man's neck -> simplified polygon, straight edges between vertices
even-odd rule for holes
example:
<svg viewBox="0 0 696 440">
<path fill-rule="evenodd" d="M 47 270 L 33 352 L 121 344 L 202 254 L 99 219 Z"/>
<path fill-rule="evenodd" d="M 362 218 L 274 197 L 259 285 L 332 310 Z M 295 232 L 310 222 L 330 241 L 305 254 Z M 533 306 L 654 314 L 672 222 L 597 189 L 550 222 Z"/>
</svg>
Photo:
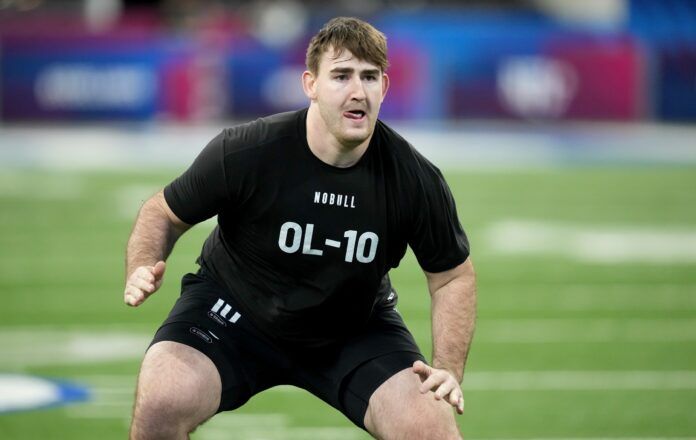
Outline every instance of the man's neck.
<svg viewBox="0 0 696 440">
<path fill-rule="evenodd" d="M 356 164 L 368 148 L 372 135 L 361 143 L 356 145 L 346 145 L 340 142 L 334 135 L 330 133 L 323 120 L 316 106 L 310 106 L 308 111 L 306 124 L 307 140 L 311 152 L 319 159 L 323 162 L 329 165 L 340 168 L 347 168 Z"/>
</svg>

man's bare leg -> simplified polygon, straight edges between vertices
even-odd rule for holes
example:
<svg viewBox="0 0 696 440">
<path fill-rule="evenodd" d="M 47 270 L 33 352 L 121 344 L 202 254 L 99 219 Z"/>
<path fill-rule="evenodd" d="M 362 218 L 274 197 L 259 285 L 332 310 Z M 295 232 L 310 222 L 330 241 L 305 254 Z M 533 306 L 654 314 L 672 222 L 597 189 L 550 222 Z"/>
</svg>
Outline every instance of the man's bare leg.
<svg viewBox="0 0 696 440">
<path fill-rule="evenodd" d="M 364 421 L 365 426 L 372 435 L 381 440 L 397 439 L 402 440 L 436 440 L 458 440 L 462 438 L 455 420 L 452 406 L 443 400 L 436 400 L 432 392 L 421 394 L 419 388 L 421 381 L 411 368 L 407 368 L 394 375 L 379 387 L 370 398 Z"/>
<path fill-rule="evenodd" d="M 194 348 L 176 342 L 162 341 L 153 345 L 147 352 L 142 364 L 138 381 L 134 411 L 130 433 L 130 440 L 181 439 L 188 439 L 191 432 L 197 427 L 215 414 L 220 404 L 221 388 L 221 380 L 217 369 L 209 358 Z"/>
</svg>

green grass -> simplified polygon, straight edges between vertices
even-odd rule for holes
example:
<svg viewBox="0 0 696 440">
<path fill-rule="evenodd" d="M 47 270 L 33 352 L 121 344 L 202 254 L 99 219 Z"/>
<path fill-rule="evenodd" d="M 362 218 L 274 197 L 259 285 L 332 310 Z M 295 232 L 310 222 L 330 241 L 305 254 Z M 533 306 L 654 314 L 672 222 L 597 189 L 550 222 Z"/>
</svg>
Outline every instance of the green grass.
<svg viewBox="0 0 696 440">
<path fill-rule="evenodd" d="M 636 227 L 696 231 L 696 167 L 616 168 L 602 167 L 505 172 L 446 172 L 457 201 L 461 220 L 469 235 L 479 279 L 479 324 L 467 371 L 472 374 L 486 372 L 613 371 L 696 372 L 696 273 L 693 260 L 661 264 L 625 262 L 610 264 L 579 260 L 563 255 L 503 253 L 490 247 L 490 226 L 504 220 L 547 222 L 584 227 Z M 179 277 L 191 270 L 210 225 L 199 225 L 182 238 L 170 259 L 164 288 L 138 310 L 122 305 L 124 247 L 140 201 L 175 176 L 177 172 L 135 173 L 71 173 L 3 170 L 0 181 L 0 370 L 64 378 L 116 391 L 116 400 L 90 402 L 36 411 L 0 415 L 0 439 L 120 439 L 126 436 L 133 386 L 139 363 L 137 356 L 110 362 L 28 363 L 2 361 L 13 341 L 2 338 L 2 331 L 37 328 L 58 333 L 70 330 L 93 332 L 121 330 L 147 336 L 161 323 L 178 293 Z M 696 437 L 696 391 L 693 382 L 667 389 L 655 386 L 644 389 L 541 389 L 499 390 L 474 387 L 465 391 L 467 410 L 458 420 L 467 438 L 598 437 Z M 273 390 L 258 396 L 235 414 L 220 416 L 198 430 L 194 438 L 268 439 L 313 438 L 300 427 L 346 428 L 328 432 L 323 438 L 368 438 L 338 413 L 307 393 Z M 410 253 L 392 277 L 400 296 L 400 310 L 426 354 L 430 353 L 428 297 L 422 275 Z M 519 335 L 531 334 L 531 340 L 520 341 Z"/>
</svg>

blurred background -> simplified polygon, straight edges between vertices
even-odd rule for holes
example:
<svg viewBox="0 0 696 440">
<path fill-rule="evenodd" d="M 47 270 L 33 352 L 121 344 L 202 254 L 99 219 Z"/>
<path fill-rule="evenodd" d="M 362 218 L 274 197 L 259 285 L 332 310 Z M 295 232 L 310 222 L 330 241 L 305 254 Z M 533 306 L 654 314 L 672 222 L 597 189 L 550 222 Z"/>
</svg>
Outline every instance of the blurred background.
<svg viewBox="0 0 696 440">
<path fill-rule="evenodd" d="M 251 0 L 242 1 L 0 0 L 0 439 L 126 438 L 138 366 L 150 339 L 178 295 L 180 276 L 196 269 L 194 261 L 214 221 L 197 226 L 181 239 L 170 258 L 164 288 L 136 311 L 122 305 L 124 248 L 141 202 L 182 172 L 205 144 L 224 127 L 265 115 L 307 106 L 300 82 L 307 42 L 327 20 L 338 15 L 354 15 L 368 20 L 388 36 L 391 86 L 380 115 L 444 171 L 456 198 L 460 218 L 469 236 L 479 278 L 479 319 L 464 382 L 467 410 L 458 420 L 466 439 L 696 439 L 696 1 L 686 0 L 295 1 Z M 277 387 L 253 399 L 240 411 L 215 417 L 192 436 L 199 439 L 364 439 L 369 437 L 313 396 L 291 387 Z M 426 355 L 430 354 L 429 301 L 422 273 L 410 252 L 392 277 L 401 299 L 399 309 Z"/>
<path fill-rule="evenodd" d="M 692 0 L 593 0 L 578 2 L 567 0 L 370 1 L 356 0 L 335 2 L 282 0 L 253 1 L 171 0 L 150 1 L 110 0 L 5 0 L 0 3 L 0 36 L 2 40 L 2 119 L 6 121 L 83 121 L 106 120 L 151 121 L 203 121 L 245 118 L 304 106 L 307 100 L 297 87 L 297 77 L 304 69 L 304 54 L 309 39 L 331 16 L 356 15 L 369 20 L 388 35 L 393 86 L 382 116 L 390 120 L 451 120 L 478 118 L 530 120 L 590 120 L 687 122 L 696 120 L 695 66 L 696 10 Z"/>
</svg>

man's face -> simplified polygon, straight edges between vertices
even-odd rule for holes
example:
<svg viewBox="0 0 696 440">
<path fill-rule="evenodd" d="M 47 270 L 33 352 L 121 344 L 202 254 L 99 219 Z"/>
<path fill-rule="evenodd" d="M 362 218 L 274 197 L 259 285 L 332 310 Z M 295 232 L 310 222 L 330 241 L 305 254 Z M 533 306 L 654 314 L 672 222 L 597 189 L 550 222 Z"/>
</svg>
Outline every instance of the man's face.
<svg viewBox="0 0 696 440">
<path fill-rule="evenodd" d="M 338 57 L 332 48 L 324 53 L 320 59 L 319 70 L 316 75 L 306 71 L 303 77 L 303 83 L 306 95 L 317 105 L 325 127 L 343 146 L 351 148 L 358 146 L 367 140 L 374 130 L 380 107 L 386 93 L 389 81 L 387 75 L 382 72 L 379 67 L 367 61 L 357 59 L 349 50 L 343 50 Z"/>
</svg>

